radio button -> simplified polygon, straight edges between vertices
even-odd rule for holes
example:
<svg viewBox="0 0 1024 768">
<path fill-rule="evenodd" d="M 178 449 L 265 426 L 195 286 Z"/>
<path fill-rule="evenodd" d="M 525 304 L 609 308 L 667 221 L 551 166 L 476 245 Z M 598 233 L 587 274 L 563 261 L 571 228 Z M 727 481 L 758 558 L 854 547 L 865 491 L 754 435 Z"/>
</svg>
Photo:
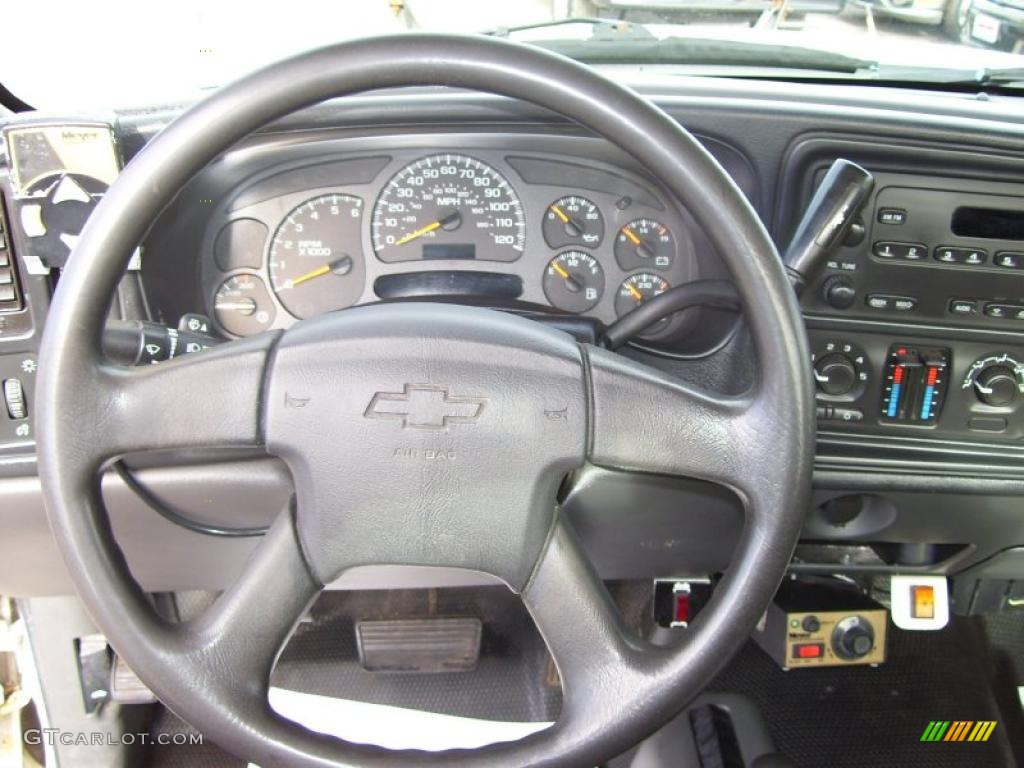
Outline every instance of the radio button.
<svg viewBox="0 0 1024 768">
<path fill-rule="evenodd" d="M 1020 305 L 1010 304 L 989 303 L 984 306 L 984 314 L 989 317 L 1003 319 L 1007 319 L 1024 320 L 1024 306 Z"/>
<path fill-rule="evenodd" d="M 974 315 L 978 313 L 979 308 L 978 301 L 970 299 L 951 299 L 949 306 L 949 313 L 957 315 Z"/>
<path fill-rule="evenodd" d="M 984 264 L 987 260 L 988 254 L 984 249 L 968 248 L 946 246 L 942 246 L 935 249 L 934 258 L 937 262 L 948 264 L 962 264 L 972 266 Z"/>
<path fill-rule="evenodd" d="M 877 219 L 879 223 L 893 225 L 901 225 L 905 223 L 907 219 L 907 214 L 906 210 L 898 208 L 882 208 L 878 210 Z"/>
<path fill-rule="evenodd" d="M 917 299 L 913 297 L 886 295 L 888 294 L 871 294 L 866 297 L 865 303 L 868 307 L 880 311 L 890 311 L 907 312 L 915 310 Z"/>
<path fill-rule="evenodd" d="M 926 245 L 919 243 L 896 242 L 890 241 L 880 241 L 873 244 L 872 252 L 877 257 L 888 260 L 905 260 L 918 261 L 927 258 L 928 249 Z"/>
<path fill-rule="evenodd" d="M 998 252 L 993 259 L 993 264 L 996 266 L 1011 269 L 1024 269 L 1024 253 L 1020 252 Z"/>
</svg>

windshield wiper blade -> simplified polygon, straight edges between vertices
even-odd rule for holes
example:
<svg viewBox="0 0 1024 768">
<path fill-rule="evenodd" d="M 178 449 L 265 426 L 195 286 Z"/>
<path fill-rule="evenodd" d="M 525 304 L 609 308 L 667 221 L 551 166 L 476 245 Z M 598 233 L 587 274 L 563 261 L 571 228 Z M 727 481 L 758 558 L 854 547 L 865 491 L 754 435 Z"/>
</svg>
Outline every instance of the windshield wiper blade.
<svg viewBox="0 0 1024 768">
<path fill-rule="evenodd" d="M 869 79 L 881 82 L 915 84 L 924 84 L 957 88 L 970 88 L 990 86 L 996 88 L 1024 88 L 1024 68 L 1020 67 L 969 69 L 950 69 L 931 67 L 882 65 L 866 75 Z"/>
<path fill-rule="evenodd" d="M 635 64 L 696 65 L 810 70 L 851 74 L 877 69 L 877 63 L 832 52 L 794 46 L 701 38 L 670 37 L 661 39 L 587 40 L 539 40 L 530 42 L 589 64 Z"/>
<path fill-rule="evenodd" d="M 981 70 L 978 74 L 977 82 L 982 85 L 992 85 L 1018 87 L 1024 88 L 1024 67 L 1007 67 L 1003 68 L 990 68 Z"/>
<path fill-rule="evenodd" d="M 543 29 L 581 25 L 589 25 L 591 29 L 591 40 L 614 39 L 654 39 L 652 33 L 640 23 L 596 17 L 575 17 L 564 19 L 505 27 L 498 27 L 480 33 L 489 36 L 506 38 L 517 33 Z"/>
</svg>

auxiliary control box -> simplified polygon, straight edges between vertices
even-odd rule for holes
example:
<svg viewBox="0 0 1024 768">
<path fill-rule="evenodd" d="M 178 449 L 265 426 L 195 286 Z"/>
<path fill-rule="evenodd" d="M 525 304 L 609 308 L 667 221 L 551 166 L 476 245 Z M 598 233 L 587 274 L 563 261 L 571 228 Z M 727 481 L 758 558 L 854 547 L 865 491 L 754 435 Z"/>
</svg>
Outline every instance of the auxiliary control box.
<svg viewBox="0 0 1024 768">
<path fill-rule="evenodd" d="M 871 664 L 877 665 L 885 662 L 887 610 L 859 592 L 810 584 L 794 585 L 788 582 L 782 586 L 754 634 L 754 640 L 784 669 Z"/>
</svg>

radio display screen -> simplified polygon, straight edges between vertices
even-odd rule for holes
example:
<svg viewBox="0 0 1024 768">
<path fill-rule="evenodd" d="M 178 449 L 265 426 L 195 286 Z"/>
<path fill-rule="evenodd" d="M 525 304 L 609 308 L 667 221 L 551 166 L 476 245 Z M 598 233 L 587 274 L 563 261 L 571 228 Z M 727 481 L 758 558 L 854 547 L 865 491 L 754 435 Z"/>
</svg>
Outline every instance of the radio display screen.
<svg viewBox="0 0 1024 768">
<path fill-rule="evenodd" d="M 962 237 L 1024 241 L 1024 210 L 1012 210 L 971 207 L 958 207 L 953 212 L 951 227 L 953 234 Z"/>
</svg>

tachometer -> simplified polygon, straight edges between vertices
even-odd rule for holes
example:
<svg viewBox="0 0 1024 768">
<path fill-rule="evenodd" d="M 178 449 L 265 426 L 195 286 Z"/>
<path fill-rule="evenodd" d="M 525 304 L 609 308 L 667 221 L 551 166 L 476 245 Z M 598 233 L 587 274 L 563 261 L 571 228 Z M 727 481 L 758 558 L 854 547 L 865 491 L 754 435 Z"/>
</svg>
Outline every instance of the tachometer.
<svg viewBox="0 0 1024 768">
<path fill-rule="evenodd" d="M 472 259 L 507 262 L 515 261 L 523 254 L 526 233 L 525 218 L 520 200 L 506 179 L 492 167 L 473 158 L 455 154 L 437 154 L 420 159 L 404 167 L 386 185 L 374 207 L 371 229 L 374 250 L 381 261 L 392 262 L 425 259 Z"/>
<path fill-rule="evenodd" d="M 342 194 L 326 194 L 305 201 L 291 211 L 277 228 L 270 247 L 268 266 L 272 287 L 278 299 L 288 312 L 300 319 L 347 307 L 356 301 L 362 292 L 364 268 L 361 245 L 362 199 Z"/>
</svg>

